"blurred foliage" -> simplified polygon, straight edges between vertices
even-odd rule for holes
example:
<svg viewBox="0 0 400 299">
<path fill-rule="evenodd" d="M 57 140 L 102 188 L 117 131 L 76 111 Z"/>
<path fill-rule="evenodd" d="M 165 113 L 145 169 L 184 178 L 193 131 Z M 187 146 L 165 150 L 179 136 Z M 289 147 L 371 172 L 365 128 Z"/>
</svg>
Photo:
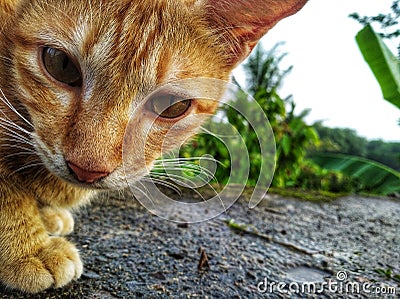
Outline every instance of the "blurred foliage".
<svg viewBox="0 0 400 299">
<path fill-rule="evenodd" d="M 386 194 L 384 195 L 400 192 L 400 173 L 380 163 L 360 157 L 333 153 L 320 153 L 311 155 L 311 160 L 325 169 L 337 171 L 354 179 L 352 180 L 357 182 L 359 186 L 353 186 L 356 192 L 361 192 L 377 194 Z"/>
<path fill-rule="evenodd" d="M 293 67 L 283 70 L 279 66 L 286 54 L 278 53 L 279 44 L 269 51 L 265 51 L 259 45 L 244 65 L 244 69 L 247 76 L 247 88 L 268 118 L 273 131 L 276 143 L 276 157 L 269 159 L 270 163 L 276 162 L 275 174 L 272 185 L 278 187 L 295 186 L 297 178 L 301 172 L 301 166 L 307 153 L 307 147 L 311 144 L 319 143 L 318 135 L 312 126 L 306 124 L 305 119 L 309 112 L 308 110 L 295 114 L 295 104 L 291 96 L 282 99 L 278 92 L 283 80 Z M 246 145 L 251 163 L 247 185 L 254 186 L 259 176 L 263 158 L 260 151 L 259 136 L 246 119 L 246 115 L 256 117 L 257 111 L 252 111 L 252 106 L 248 104 L 247 94 L 239 90 L 235 100 L 235 106 L 240 108 L 241 114 L 235 109 L 230 107 L 217 114 L 225 116 L 229 124 L 233 126 L 242 137 Z M 229 180 L 231 164 L 231 158 L 225 146 L 213 136 L 209 134 L 199 134 L 194 140 L 182 149 L 180 155 L 186 157 L 201 156 L 208 153 L 225 166 L 216 170 L 215 176 L 218 182 L 224 184 Z M 219 120 L 218 126 L 222 128 L 228 125 Z"/>
<path fill-rule="evenodd" d="M 382 140 L 376 140 L 368 141 L 366 138 L 358 136 L 354 130 L 345 128 L 328 128 L 319 123 L 313 125 L 320 138 L 320 143 L 316 146 L 310 147 L 309 152 L 311 154 L 315 152 L 338 153 L 362 157 L 379 162 L 400 172 L 400 142 L 386 142 Z"/>
<path fill-rule="evenodd" d="M 321 167 L 308 158 L 300 167 L 300 173 L 294 187 L 307 190 L 315 190 L 328 191 L 334 193 L 346 193 L 353 192 L 359 189 L 357 180 L 350 178 L 350 176 L 345 175 L 338 171 L 332 170 L 328 170 Z"/>
<path fill-rule="evenodd" d="M 291 95 L 283 99 L 278 92 L 284 78 L 291 71 L 292 67 L 281 71 L 280 64 L 286 54 L 278 54 L 279 43 L 269 51 L 266 51 L 259 45 L 244 65 L 244 69 L 247 76 L 247 88 L 251 93 L 256 101 L 261 107 L 268 118 L 275 135 L 276 147 L 276 167 L 274 179 L 272 185 L 279 187 L 294 185 L 299 174 L 300 165 L 302 164 L 307 151 L 307 147 L 311 144 L 318 143 L 318 135 L 312 126 L 307 125 L 304 119 L 308 114 L 310 110 L 305 110 L 299 114 L 295 114 L 295 104 Z"/>
<path fill-rule="evenodd" d="M 381 140 L 376 140 L 368 142 L 366 149 L 367 153 L 365 157 L 369 159 L 377 161 L 390 167 L 400 172 L 400 142 L 385 142 Z"/>
<path fill-rule="evenodd" d="M 317 147 L 313 147 L 310 151 L 314 150 L 320 152 L 334 152 L 353 155 L 358 156 L 365 156 L 367 152 L 366 145 L 367 147 L 368 142 L 365 138 L 358 136 L 354 130 L 346 128 L 330 128 L 326 127 L 319 123 L 313 124 L 321 140 L 320 144 Z"/>
</svg>

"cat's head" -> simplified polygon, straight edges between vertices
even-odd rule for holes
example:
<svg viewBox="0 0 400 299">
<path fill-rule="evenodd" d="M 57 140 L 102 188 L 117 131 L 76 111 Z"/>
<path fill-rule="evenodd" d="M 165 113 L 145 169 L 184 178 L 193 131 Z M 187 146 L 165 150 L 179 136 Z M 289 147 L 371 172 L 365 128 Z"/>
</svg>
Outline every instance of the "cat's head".
<svg viewBox="0 0 400 299">
<path fill-rule="evenodd" d="M 204 77 L 227 80 L 233 68 L 246 58 L 261 37 L 281 19 L 298 11 L 308 0 L 112 0 L 69 1 L 49 0 L 21 1 L 11 22 L 4 29 L 4 40 L 0 45 L 1 55 L 8 57 L 7 71 L 3 68 L 1 87 L 6 95 L 13 103 L 25 107 L 33 127 L 35 149 L 45 165 L 51 172 L 68 181 L 96 188 L 116 189 L 124 186 L 125 169 L 129 169 L 130 177 L 141 178 L 161 154 L 179 144 L 194 134 L 202 122 L 202 118 L 192 116 L 212 114 L 216 108 L 216 102 L 198 98 L 199 90 L 195 92 L 190 88 L 212 88 L 206 86 L 174 85 L 178 80 Z M 224 85 L 213 86 L 213 92 L 218 98 L 224 91 Z"/>
</svg>

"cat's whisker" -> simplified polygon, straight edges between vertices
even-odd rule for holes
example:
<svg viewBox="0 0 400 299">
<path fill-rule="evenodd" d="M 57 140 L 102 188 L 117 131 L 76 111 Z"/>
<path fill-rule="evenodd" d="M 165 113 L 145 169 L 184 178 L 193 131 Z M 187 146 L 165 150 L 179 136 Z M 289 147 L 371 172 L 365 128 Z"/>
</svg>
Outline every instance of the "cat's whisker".
<svg viewBox="0 0 400 299">
<path fill-rule="evenodd" d="M 150 180 L 155 183 L 170 188 L 173 186 L 172 189 L 178 193 L 181 198 L 182 196 L 182 191 L 177 187 L 173 184 L 169 182 L 165 181 L 165 179 L 169 179 L 169 177 L 160 175 L 159 177 L 162 179 L 156 179 L 152 177 L 150 178 L 146 178 L 143 180 Z M 222 206 L 224 211 L 228 210 L 225 204 L 219 195 L 217 191 L 211 184 L 207 183 L 207 185 L 215 194 L 215 195 L 219 200 Z M 191 188 L 191 190 L 199 196 L 203 202 L 204 202 L 208 201 L 202 193 L 195 188 Z"/>
<path fill-rule="evenodd" d="M 168 172 L 164 174 L 158 173 L 153 173 L 152 171 L 151 176 L 151 177 L 155 177 L 172 180 L 178 182 L 182 185 L 184 185 L 192 188 L 196 188 L 196 186 L 197 186 L 195 182 L 193 182 L 192 178 L 182 176 L 182 175 L 175 174 Z M 202 183 L 206 183 L 210 181 L 209 180 L 200 178 L 200 180 Z M 197 179 L 199 179 L 198 176 Z"/>
<path fill-rule="evenodd" d="M 192 191 L 196 193 L 201 199 L 204 203 L 205 202 L 207 201 L 205 197 L 204 198 L 203 194 L 199 193 L 201 192 L 196 189 L 192 189 Z M 215 191 L 214 188 L 213 188 L 210 186 L 213 190 L 214 191 Z M 217 192 L 216 194 L 218 195 Z"/>
<path fill-rule="evenodd" d="M 121 189 L 117 190 L 118 197 L 118 201 L 119 199 L 120 201 L 127 198 L 125 196 L 124 190 L 119 190 Z"/>
<path fill-rule="evenodd" d="M 178 171 L 182 172 L 186 170 L 191 171 L 198 175 L 202 175 L 203 174 L 207 176 L 208 178 L 215 179 L 215 175 L 211 171 L 206 168 L 201 166 L 202 165 L 190 164 L 183 164 L 185 165 L 179 164 L 172 164 L 168 165 L 158 165 L 153 168 L 153 170 L 167 171 Z"/>
<path fill-rule="evenodd" d="M 154 208 L 156 208 L 156 206 L 150 195 L 149 195 L 150 193 L 145 185 L 140 181 L 139 181 L 136 183 L 141 185 L 141 188 L 137 187 L 139 186 L 133 185 L 131 187 L 131 191 L 133 187 L 133 189 L 139 191 L 145 197 L 149 200 L 153 207 Z"/>
<path fill-rule="evenodd" d="M 14 129 L 16 129 L 16 128 L 8 124 L 1 123 L 1 120 L 0 123 L 0 127 L 4 129 L 5 129 L 4 134 L 5 135 L 13 138 L 18 139 L 25 142 L 25 143 L 33 145 L 32 141 L 28 138 L 25 136 L 21 135 L 21 134 L 16 132 Z M 20 133 L 24 133 L 26 132 L 22 132 Z"/>
<path fill-rule="evenodd" d="M 16 145 L 20 144 L 21 146 L 26 145 L 32 146 L 32 144 L 28 143 L 24 140 L 20 140 L 15 138 L 1 138 L 0 141 L 3 142 L 7 142 L 9 144 L 18 144 Z M 28 150 L 28 149 L 32 151 L 33 152 L 34 152 L 33 148 L 29 149 L 31 148 L 26 147 L 26 150 Z"/>
<path fill-rule="evenodd" d="M 46 176 L 48 174 L 47 172 L 47 168 L 46 170 L 45 165 L 44 163 L 40 164 L 39 163 L 40 162 L 42 161 L 38 161 L 38 165 L 38 166 L 42 166 L 44 167 L 40 167 L 36 169 L 35 168 L 36 174 L 34 175 L 38 176 L 42 176 L 42 175 Z M 32 161 L 35 162 L 37 161 Z"/>
<path fill-rule="evenodd" d="M 166 179 L 171 180 L 183 186 L 190 188 L 195 188 L 197 187 L 196 183 L 190 180 L 190 178 L 186 178 L 182 176 L 169 173 L 168 174 L 152 173 L 151 174 L 150 178 Z M 207 181 L 203 180 L 204 183 L 208 183 Z"/>
<path fill-rule="evenodd" d="M 13 121 L 7 116 L 6 115 L 2 110 L 1 113 L 6 117 L 0 117 L 0 122 L 1 122 L 5 125 L 11 126 L 12 127 L 28 135 L 32 135 L 32 133 L 26 129 L 19 125 Z"/>
<path fill-rule="evenodd" d="M 110 190 L 106 190 L 103 195 L 104 200 L 107 200 L 105 201 L 111 200 L 112 196 L 112 195 Z"/>
<path fill-rule="evenodd" d="M 21 146 L 14 144 L 0 144 L 0 147 L 11 148 L 13 148 L 26 151 L 31 151 L 34 153 L 35 153 L 32 149 Z"/>
<path fill-rule="evenodd" d="M 156 160 L 155 164 L 160 163 L 165 161 L 168 162 L 173 161 L 171 162 L 178 161 L 191 161 L 206 160 L 216 162 L 220 162 L 214 158 L 209 156 L 204 156 L 206 157 L 193 157 L 185 158 L 181 157 L 173 158 L 163 158 L 160 160 Z"/>
<path fill-rule="evenodd" d="M 197 159 L 189 160 L 163 161 L 154 165 L 154 167 L 158 167 L 173 166 L 180 167 L 183 169 L 187 168 L 200 169 L 206 169 L 206 167 L 201 165 L 202 164 L 195 163 L 201 160 Z M 224 165 L 222 163 L 214 159 L 210 159 L 204 158 L 203 161 L 208 161 L 218 163 L 220 163 L 220 165 Z"/>
<path fill-rule="evenodd" d="M 29 139 L 32 135 L 32 134 L 21 127 L 12 122 L 7 122 L 0 118 L 0 127 L 4 128 L 5 129 L 12 134 L 18 134 L 21 138 L 25 138 L 27 140 L 31 140 Z"/>
<path fill-rule="evenodd" d="M 165 174 L 163 173 L 151 172 L 152 177 L 163 177 L 163 178 L 175 180 L 192 188 L 196 188 L 197 186 L 196 182 L 193 181 L 194 177 L 187 177 L 182 175 L 171 173 L 171 172 L 167 170 Z M 201 182 L 203 183 L 207 183 L 213 180 L 215 178 L 212 176 L 206 176 L 202 177 L 199 173 L 195 178 L 196 180 Z"/>
<path fill-rule="evenodd" d="M 9 158 L 21 156 L 36 156 L 36 152 L 32 151 L 28 151 L 24 152 L 20 152 L 12 154 L 10 154 L 3 157 L 7 159 Z"/>
<path fill-rule="evenodd" d="M 176 165 L 199 165 L 195 163 L 181 163 L 184 162 L 192 162 L 207 161 L 216 163 L 222 166 L 224 165 L 223 163 L 215 159 L 214 157 L 210 156 L 204 156 L 202 157 L 197 157 L 183 158 L 179 157 L 179 158 L 166 159 L 162 158 L 161 160 L 157 160 L 155 164 L 156 165 L 160 165 L 171 163 L 176 163 Z"/>
<path fill-rule="evenodd" d="M 21 115 L 15 107 L 9 102 L 4 93 L 2 89 L 0 87 L 0 99 L 6 106 L 10 108 L 11 112 L 12 111 L 21 119 L 27 124 L 31 127 L 33 128 L 34 127 L 25 117 Z"/>
<path fill-rule="evenodd" d="M 141 180 L 141 181 L 145 182 L 149 182 L 161 185 L 170 189 L 174 191 L 180 195 L 181 197 L 182 193 L 181 190 L 175 185 L 172 183 L 165 180 L 160 179 L 151 177 L 146 177 Z"/>
<path fill-rule="evenodd" d="M 10 176 L 12 176 L 18 173 L 19 172 L 20 172 L 27 169 L 36 167 L 40 166 L 44 166 L 44 164 L 42 163 L 35 163 L 33 164 L 26 165 L 22 167 L 21 167 L 14 171 L 10 173 Z"/>
<path fill-rule="evenodd" d="M 201 194 L 202 193 L 195 188 L 198 186 L 190 186 L 185 182 L 183 182 L 176 180 L 176 178 L 172 180 L 178 182 L 180 182 L 182 186 L 184 186 L 191 189 L 194 192 L 204 201 L 206 201 L 205 197 Z M 167 186 L 173 185 L 172 183 L 164 181 L 166 180 L 164 179 L 172 179 L 170 178 L 171 177 L 159 175 L 161 176 L 157 176 L 162 179 L 154 179 L 153 177 L 149 178 L 154 181 L 155 180 L 162 185 L 170 184 Z M 224 203 L 220 197 L 219 198 L 217 190 L 212 186 L 212 185 L 207 182 L 205 182 L 208 187 L 217 195 L 220 200 L 223 207 L 226 211 L 226 207 Z M 174 188 L 175 191 L 179 193 L 180 196 L 182 196 L 182 192 L 179 189 L 177 190 Z"/>
<path fill-rule="evenodd" d="M 182 193 L 183 194 L 181 190 L 178 186 L 178 185 L 168 181 L 162 178 L 161 179 L 153 178 L 148 178 L 147 181 L 158 185 L 163 186 L 173 191 L 180 197 L 182 197 Z M 147 179 L 143 180 L 146 181 L 146 180 Z"/>
<path fill-rule="evenodd" d="M 31 147 L 34 147 L 34 144 L 29 139 L 25 138 L 22 136 L 16 133 L 4 132 L 4 134 L 2 134 L 6 137 L 3 139 L 2 140 L 6 141 L 15 142 L 23 144 L 28 145 Z M 6 138 L 9 137 L 11 138 Z M 1 128 L 1 124 L 0 126 Z"/>
<path fill-rule="evenodd" d="M 153 169 L 161 169 L 167 167 L 173 167 L 178 168 L 182 170 L 188 169 L 192 169 L 194 170 L 203 167 L 197 164 L 185 162 L 186 163 L 182 163 L 182 161 L 178 161 L 176 162 L 169 162 L 156 165 L 154 165 Z"/>
<path fill-rule="evenodd" d="M 12 133 L 17 133 L 14 131 L 18 131 L 23 134 L 24 134 L 26 138 L 32 136 L 32 135 L 33 134 L 26 130 L 22 127 L 18 125 L 13 122 L 0 118 L 0 126 L 6 129 Z M 12 131 L 9 130 L 13 129 L 12 130 Z"/>
<path fill-rule="evenodd" d="M 220 199 L 219 192 L 208 182 L 210 181 L 203 180 L 203 181 L 215 194 L 219 199 L 221 203 L 222 207 L 223 205 L 224 210 L 228 210 L 227 209 L 224 203 L 221 198 Z M 190 189 L 194 192 L 204 201 L 206 201 L 203 195 L 196 189 L 199 186 L 194 186 Z M 166 179 L 170 179 L 169 176 L 165 176 L 164 178 Z M 187 185 L 185 186 L 188 186 L 189 185 L 184 182 L 180 182 Z M 179 178 L 179 176 L 176 177 Z M 213 178 L 215 178 L 214 176 Z"/>
<path fill-rule="evenodd" d="M 213 191 L 217 194 L 217 191 L 208 183 L 211 181 L 216 179 L 215 174 L 206 168 L 200 165 L 186 162 L 198 161 L 200 157 L 190 157 L 188 158 L 175 158 L 158 160 L 154 165 L 153 170 L 163 172 L 157 172 L 151 171 L 150 175 L 165 179 L 172 179 L 187 185 L 191 185 L 186 182 L 190 182 L 190 177 L 185 177 L 175 174 L 170 173 L 169 171 L 183 171 L 188 170 L 193 172 L 198 175 L 196 178 L 211 187 Z M 215 159 L 211 157 L 201 157 L 203 159 L 214 162 L 222 163 Z M 194 184 L 192 187 L 196 187 Z"/>
<path fill-rule="evenodd" d="M 18 144 L 25 147 L 28 151 L 28 149 L 33 151 L 34 153 L 34 148 L 35 148 L 34 144 L 24 139 L 20 138 L 11 135 L 9 136 L 13 138 L 5 138 L 0 140 L 5 141 L 11 144 Z M 5 134 L 3 135 L 7 135 L 9 134 Z"/>
<path fill-rule="evenodd" d="M 173 164 L 157 165 L 153 167 L 154 172 L 155 171 L 178 171 L 180 172 L 189 171 L 195 174 L 199 175 L 203 174 L 209 176 L 209 177 L 213 177 L 213 172 L 212 172 L 208 169 L 207 168 L 200 165 L 192 164 L 184 164 L 178 163 L 180 164 Z"/>
</svg>

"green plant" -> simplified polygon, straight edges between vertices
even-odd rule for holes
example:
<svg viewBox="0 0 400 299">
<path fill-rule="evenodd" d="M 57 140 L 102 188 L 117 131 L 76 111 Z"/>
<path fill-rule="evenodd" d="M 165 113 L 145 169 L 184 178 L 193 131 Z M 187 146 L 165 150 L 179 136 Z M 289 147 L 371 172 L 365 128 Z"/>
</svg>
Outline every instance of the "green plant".
<svg viewBox="0 0 400 299">
<path fill-rule="evenodd" d="M 272 185 L 277 187 L 294 186 L 299 173 L 300 165 L 304 162 L 304 158 L 306 154 L 306 148 L 311 144 L 318 143 L 318 136 L 313 127 L 306 124 L 304 119 L 310 111 L 306 110 L 297 115 L 295 113 L 295 104 L 291 96 L 285 98 L 281 98 L 278 92 L 284 78 L 291 71 L 292 67 L 282 71 L 279 66 L 286 54 L 276 54 L 279 44 L 267 52 L 264 51 L 261 46 L 257 47 L 253 55 L 251 55 L 248 61 L 244 66 L 248 80 L 247 86 L 249 91 L 253 93 L 255 99 L 262 108 L 269 120 L 273 130 L 277 147 L 276 158 L 276 167 L 274 179 Z"/>
<path fill-rule="evenodd" d="M 293 102 L 290 105 L 291 109 L 285 119 L 278 125 L 282 131 L 281 138 L 277 142 L 277 167 L 273 185 L 279 187 L 296 186 L 297 181 L 301 175 L 301 167 L 306 162 L 305 158 L 307 153 L 307 148 L 311 145 L 319 143 L 319 138 L 314 128 L 306 123 L 303 119 L 308 115 L 309 110 L 304 111 L 298 115 L 294 114 L 295 106 Z"/>
<path fill-rule="evenodd" d="M 311 160 L 322 168 L 333 171 L 337 171 L 350 177 L 357 181 L 358 183 L 357 191 L 380 194 L 388 194 L 396 192 L 400 192 L 400 174 L 392 169 L 380 163 L 359 157 L 352 156 L 332 153 L 316 153 L 311 156 Z"/>
<path fill-rule="evenodd" d="M 397 274 L 393 273 L 393 269 L 389 268 L 385 269 L 379 268 L 374 270 L 376 271 L 375 272 L 379 274 L 381 276 L 386 278 L 387 279 L 392 279 L 397 282 L 400 283 L 400 274 Z"/>
<path fill-rule="evenodd" d="M 309 148 L 309 154 L 325 152 L 346 154 L 354 156 L 358 156 L 379 162 L 392 168 L 397 171 L 400 171 L 400 142 L 388 142 L 381 140 L 374 140 L 370 141 L 362 137 L 358 136 L 354 130 L 343 128 L 329 128 L 318 123 L 313 125 L 317 132 L 320 138 L 320 143 L 317 145 Z"/>
<path fill-rule="evenodd" d="M 358 13 L 354 13 L 349 16 L 350 18 L 354 19 L 364 26 L 366 26 L 374 23 L 379 24 L 382 30 L 379 34 L 380 37 L 388 39 L 394 39 L 400 37 L 400 30 L 398 26 L 399 23 L 398 20 L 400 17 L 400 0 L 396 0 L 392 2 L 391 8 L 391 12 L 387 14 L 383 14 L 381 13 L 375 16 L 365 16 L 361 17 Z M 398 55 L 400 59 L 400 43 L 398 46 Z"/>
<path fill-rule="evenodd" d="M 357 190 L 359 185 L 357 181 L 342 173 L 338 171 L 325 169 L 321 167 L 308 158 L 300 167 L 300 172 L 294 187 L 299 188 L 305 190 L 309 190 L 326 191 L 336 193 L 347 193 L 352 192 Z"/>
<path fill-rule="evenodd" d="M 250 105 L 248 95 L 240 89 L 237 93 L 234 100 L 234 107 L 229 106 L 217 114 L 221 116 L 219 120 L 214 117 L 211 126 L 217 126 L 217 130 L 207 130 L 211 131 L 218 131 L 219 136 L 232 134 L 229 128 L 231 126 L 240 134 L 247 148 L 250 162 L 249 176 L 246 184 L 252 187 L 256 184 L 260 174 L 268 176 L 273 174 L 261 172 L 263 158 L 260 149 L 260 135 L 270 134 L 270 128 L 266 125 L 255 130 L 245 116 L 252 116 L 252 122 L 258 123 L 260 106 L 263 113 L 267 116 L 274 133 L 276 144 L 276 157 L 268 157 L 269 168 L 273 168 L 276 161 L 276 168 L 273 185 L 281 187 L 295 185 L 299 170 L 306 154 L 306 149 L 310 144 L 318 142 L 318 136 L 313 128 L 305 123 L 304 119 L 310 111 L 304 111 L 299 114 L 295 114 L 295 105 L 291 96 L 283 99 L 278 92 L 284 78 L 290 72 L 291 67 L 282 71 L 279 64 L 286 55 L 278 53 L 279 44 L 269 51 L 264 51 L 261 46 L 257 47 L 244 66 L 247 77 L 247 88 L 259 106 Z M 215 172 L 215 178 L 219 183 L 226 184 L 230 178 L 231 163 L 241 163 L 241 161 L 233 161 L 225 145 L 209 134 L 200 134 L 191 142 L 181 149 L 180 156 L 187 158 L 209 154 L 222 164 Z"/>
<path fill-rule="evenodd" d="M 383 96 L 387 101 L 400 108 L 400 61 L 388 48 L 377 33 L 376 34 L 371 25 L 367 25 L 357 34 L 356 39 L 364 58 L 369 65 L 379 83 L 382 90 Z"/>
<path fill-rule="evenodd" d="M 310 151 L 325 152 L 336 152 L 340 153 L 353 155 L 358 156 L 365 156 L 367 153 L 367 149 L 368 141 L 364 138 L 357 135 L 356 131 L 346 128 L 330 128 L 326 127 L 319 123 L 313 125 L 320 138 L 321 143 L 317 146 L 310 149 Z"/>
</svg>

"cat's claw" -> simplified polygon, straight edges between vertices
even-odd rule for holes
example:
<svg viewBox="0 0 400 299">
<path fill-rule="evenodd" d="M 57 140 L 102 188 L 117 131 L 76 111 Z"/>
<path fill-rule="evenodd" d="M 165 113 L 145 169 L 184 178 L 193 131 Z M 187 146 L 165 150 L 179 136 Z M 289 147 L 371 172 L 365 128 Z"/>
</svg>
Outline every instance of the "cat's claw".
<svg viewBox="0 0 400 299">
<path fill-rule="evenodd" d="M 64 236 L 68 235 L 73 232 L 74 226 L 74 220 L 72 214 L 68 210 L 46 206 L 41 209 L 41 215 L 43 223 L 47 231 L 50 235 L 57 236 Z"/>
<path fill-rule="evenodd" d="M 3 273 L 8 273 L 8 277 L 3 277 L 7 285 L 25 292 L 32 293 L 37 293 L 45 290 L 51 287 L 59 288 L 67 284 L 72 280 L 79 278 L 83 270 L 83 266 L 78 251 L 74 245 L 62 238 L 56 237 L 50 237 L 46 245 L 39 251 L 37 255 L 27 257 L 9 265 L 6 265 L 7 270 Z"/>
</svg>

